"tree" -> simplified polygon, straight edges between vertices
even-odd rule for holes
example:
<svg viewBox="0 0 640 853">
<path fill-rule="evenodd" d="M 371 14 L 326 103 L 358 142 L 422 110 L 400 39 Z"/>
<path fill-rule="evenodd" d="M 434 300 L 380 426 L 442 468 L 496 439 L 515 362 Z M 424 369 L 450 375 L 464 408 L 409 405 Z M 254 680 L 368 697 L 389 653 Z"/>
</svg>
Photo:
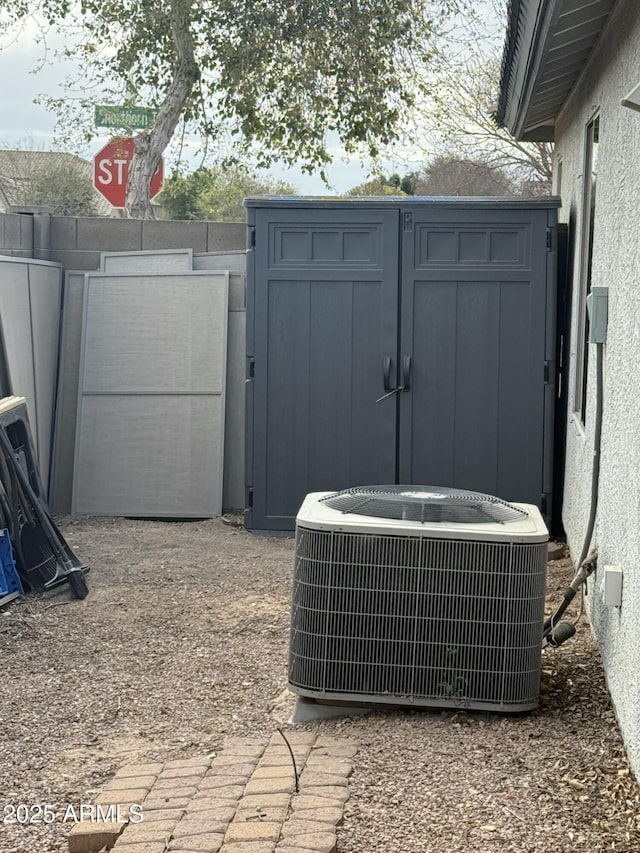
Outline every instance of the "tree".
<svg viewBox="0 0 640 853">
<path fill-rule="evenodd" d="M 415 189 L 417 195 L 434 196 L 483 196 L 512 195 L 516 193 L 516 189 L 509 175 L 498 167 L 482 161 L 450 156 L 438 156 L 422 172 L 415 176 Z"/>
<path fill-rule="evenodd" d="M 509 174 L 497 167 L 482 161 L 443 155 L 434 158 L 430 164 L 420 171 L 409 172 L 403 176 L 396 174 L 386 177 L 382 176 L 351 188 L 345 195 L 352 196 L 404 195 L 409 196 L 478 196 L 511 195 L 516 194 L 517 189 Z"/>
<path fill-rule="evenodd" d="M 485 6 L 475 14 L 464 15 L 457 36 L 441 42 L 437 56 L 416 72 L 431 86 L 422 85 L 420 99 L 414 112 L 416 125 L 413 132 L 424 140 L 422 146 L 425 159 L 430 160 L 435 155 L 468 159 L 495 167 L 508 174 L 526 194 L 540 194 L 540 188 L 549 193 L 551 186 L 553 147 L 550 143 L 517 141 L 506 129 L 498 127 L 493 117 L 499 85 L 502 47 L 506 25 L 505 3 L 501 0 L 493 0 L 489 15 Z"/>
<path fill-rule="evenodd" d="M 97 215 L 97 199 L 91 177 L 91 163 L 66 152 L 57 152 L 14 149 L 1 149 L 0 154 L 0 200 L 4 208 L 41 206 L 47 208 L 56 215 L 91 216 Z"/>
<path fill-rule="evenodd" d="M 346 195 L 413 195 L 413 183 L 411 175 L 406 175 L 402 178 L 397 174 L 386 176 L 382 175 L 369 181 L 359 184 L 347 191 Z"/>
<path fill-rule="evenodd" d="M 271 195 L 295 195 L 295 188 L 287 182 L 272 180 L 263 180 L 257 177 L 244 166 L 236 166 L 225 169 L 221 167 L 198 169 L 186 176 L 176 170 L 166 182 L 158 202 L 165 213 L 172 219 L 207 219 L 226 222 L 246 222 L 246 212 L 243 206 L 243 199 L 250 196 Z"/>
<path fill-rule="evenodd" d="M 180 121 L 196 121 L 206 138 L 219 139 L 228 128 L 242 152 L 253 151 L 261 168 L 278 158 L 290 163 L 303 160 L 309 170 L 320 168 L 330 160 L 326 139 L 327 131 L 335 132 L 348 152 L 362 148 L 372 156 L 397 136 L 398 127 L 415 94 L 414 75 L 401 73 L 410 63 L 419 61 L 426 67 L 433 51 L 435 33 L 445 18 L 467 0 L 302 0 L 284 3 L 279 0 L 172 0 L 162 3 L 151 0 L 35 0 L 2 5 L 5 24 L 25 19 L 38 10 L 46 22 L 70 35 L 72 22 L 79 24 L 79 38 L 64 51 L 81 62 L 80 85 L 86 91 L 78 106 L 88 108 L 88 85 L 128 103 L 145 102 L 159 109 L 153 125 L 136 136 L 136 151 L 129 170 L 127 205 L 133 216 L 153 216 L 148 194 L 151 178 Z M 68 116 L 69 102 L 59 98 L 56 105 Z"/>
</svg>

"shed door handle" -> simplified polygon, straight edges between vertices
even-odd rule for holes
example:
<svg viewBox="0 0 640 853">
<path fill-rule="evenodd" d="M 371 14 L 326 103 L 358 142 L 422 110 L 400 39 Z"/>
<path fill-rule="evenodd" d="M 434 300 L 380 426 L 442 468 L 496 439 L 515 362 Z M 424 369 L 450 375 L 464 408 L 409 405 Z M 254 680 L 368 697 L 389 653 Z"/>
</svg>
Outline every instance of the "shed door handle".
<svg viewBox="0 0 640 853">
<path fill-rule="evenodd" d="M 411 386 L 411 356 L 405 356 L 403 359 L 403 390 L 409 390 Z"/>
<path fill-rule="evenodd" d="M 385 393 L 374 402 L 378 403 L 381 402 L 394 394 L 405 390 L 405 386 L 401 385 L 396 387 L 391 387 L 391 374 L 393 361 L 392 358 L 387 356 L 383 361 L 383 384 Z"/>
<path fill-rule="evenodd" d="M 383 367 L 383 383 L 384 391 L 388 392 L 392 391 L 391 384 L 390 385 L 391 378 L 392 358 L 388 356 L 384 358 Z"/>
</svg>

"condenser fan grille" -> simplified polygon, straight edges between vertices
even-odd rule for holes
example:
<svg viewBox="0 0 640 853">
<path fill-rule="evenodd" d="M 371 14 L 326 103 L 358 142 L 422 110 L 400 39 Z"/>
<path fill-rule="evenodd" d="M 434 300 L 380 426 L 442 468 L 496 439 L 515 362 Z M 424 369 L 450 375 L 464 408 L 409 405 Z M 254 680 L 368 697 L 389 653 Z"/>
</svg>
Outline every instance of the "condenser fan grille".
<svg viewBox="0 0 640 853">
<path fill-rule="evenodd" d="M 465 541 L 347 533 L 297 528 L 289 672 L 289 683 L 293 691 L 315 698 L 350 700 L 520 711 L 536 707 L 539 690 L 540 657 L 547 551 L 546 543 L 527 544 Z"/>
<path fill-rule="evenodd" d="M 322 503 L 340 512 L 385 519 L 390 519 L 428 523 L 452 523 L 469 524 L 508 523 L 521 520 L 528 515 L 522 509 L 490 495 L 468 491 L 427 486 L 385 486 L 357 487 L 334 493 L 321 499 Z"/>
</svg>

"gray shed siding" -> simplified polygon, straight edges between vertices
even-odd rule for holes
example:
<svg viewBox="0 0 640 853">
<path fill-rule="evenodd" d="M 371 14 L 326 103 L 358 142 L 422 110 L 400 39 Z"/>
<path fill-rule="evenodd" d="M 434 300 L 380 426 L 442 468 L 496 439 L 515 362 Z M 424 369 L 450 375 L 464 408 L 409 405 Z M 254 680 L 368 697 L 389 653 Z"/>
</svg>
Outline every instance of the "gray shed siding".
<svg viewBox="0 0 640 853">
<path fill-rule="evenodd" d="M 544 382 L 545 363 L 551 379 L 554 373 L 554 336 L 545 326 L 555 299 L 555 276 L 547 276 L 546 240 L 555 223 L 555 210 L 468 210 L 461 204 L 458 209 L 442 210 L 436 205 L 413 213 L 413 231 L 404 232 L 401 351 L 412 355 L 412 392 L 400 395 L 400 481 L 480 490 L 509 499 L 538 504 L 545 493 L 546 511 L 550 511 L 551 485 L 540 462 L 545 459 L 545 415 L 554 406 Z"/>
<path fill-rule="evenodd" d="M 278 200 L 249 202 L 249 224 L 255 228 L 255 249 L 249 254 L 247 427 L 248 527 L 255 529 L 290 529 L 305 493 L 377 483 L 407 483 L 461 487 L 493 493 L 510 500 L 529 501 L 551 512 L 551 468 L 555 366 L 555 201 L 534 202 L 456 199 L 365 202 Z M 391 367 L 385 382 L 384 361 Z"/>
<path fill-rule="evenodd" d="M 383 389 L 381 382 L 384 357 L 396 358 L 398 241 L 398 211 L 379 210 L 367 213 L 342 209 L 307 211 L 302 219 L 285 213 L 274 218 L 269 210 L 256 210 L 256 227 L 261 239 L 255 255 L 255 272 L 249 300 L 256 325 L 248 330 L 248 352 L 255 355 L 256 382 L 248 386 L 249 395 L 255 390 L 249 409 L 254 412 L 251 436 L 253 447 L 253 514 L 271 529 L 291 529 L 291 518 L 305 493 L 349 484 L 394 481 L 396 469 L 395 404 L 375 404 Z"/>
</svg>

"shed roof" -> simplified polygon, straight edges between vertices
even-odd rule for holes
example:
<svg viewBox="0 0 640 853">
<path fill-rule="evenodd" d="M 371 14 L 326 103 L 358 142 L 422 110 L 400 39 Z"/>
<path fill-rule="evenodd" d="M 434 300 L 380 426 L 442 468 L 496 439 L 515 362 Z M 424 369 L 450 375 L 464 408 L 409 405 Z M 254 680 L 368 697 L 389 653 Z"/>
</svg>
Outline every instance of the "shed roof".
<svg viewBox="0 0 640 853">
<path fill-rule="evenodd" d="M 446 196 L 333 196 L 329 197 L 317 196 L 294 196 L 275 195 L 271 196 L 249 197 L 243 200 L 246 208 L 336 208 L 343 207 L 352 209 L 359 208 L 373 209 L 386 208 L 392 209 L 418 207 L 432 207 L 457 209 L 462 208 L 519 209 L 542 208 L 558 208 L 561 204 L 560 198 L 556 196 L 526 197 L 504 196 L 474 196 L 468 197 L 456 196 L 452 197 Z"/>
<path fill-rule="evenodd" d="M 613 9 L 618 0 L 509 0 L 507 31 L 501 75 L 499 102 L 496 112 L 496 122 L 508 129 L 516 138 L 533 141 L 553 141 L 555 121 L 597 43 Z"/>
</svg>

